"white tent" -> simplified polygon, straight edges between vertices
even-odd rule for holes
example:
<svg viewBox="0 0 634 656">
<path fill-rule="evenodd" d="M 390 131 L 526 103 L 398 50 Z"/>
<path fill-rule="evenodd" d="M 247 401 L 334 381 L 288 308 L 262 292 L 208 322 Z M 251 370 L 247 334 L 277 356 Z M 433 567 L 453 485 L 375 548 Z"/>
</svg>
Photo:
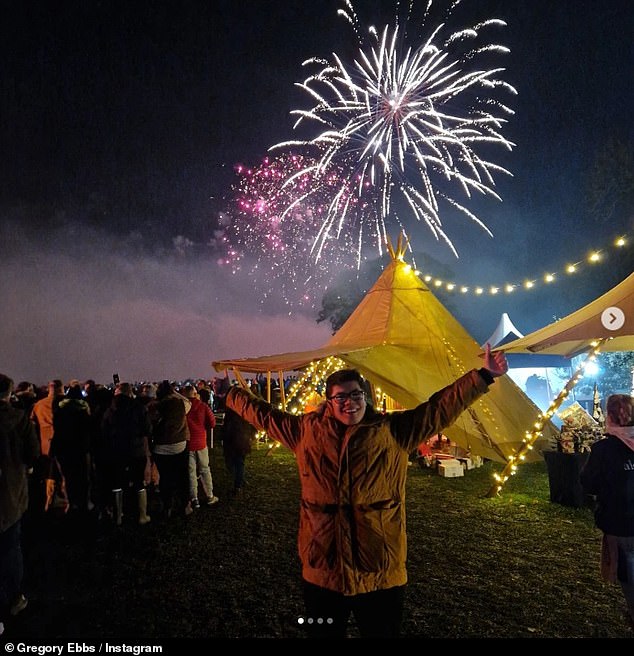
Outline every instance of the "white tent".
<svg viewBox="0 0 634 656">
<path fill-rule="evenodd" d="M 524 336 L 515 326 L 506 312 L 504 312 L 501 317 L 497 327 L 493 333 L 485 343 L 490 344 L 491 348 L 496 347 L 509 341 L 510 337 L 520 338 Z"/>
<path fill-rule="evenodd" d="M 504 345 L 503 350 L 507 353 L 533 353 L 562 355 L 569 358 L 589 350 L 593 341 L 604 339 L 608 339 L 602 347 L 601 351 L 634 351 L 634 272 L 622 282 L 592 302 L 561 319 L 537 331 Z"/>
</svg>

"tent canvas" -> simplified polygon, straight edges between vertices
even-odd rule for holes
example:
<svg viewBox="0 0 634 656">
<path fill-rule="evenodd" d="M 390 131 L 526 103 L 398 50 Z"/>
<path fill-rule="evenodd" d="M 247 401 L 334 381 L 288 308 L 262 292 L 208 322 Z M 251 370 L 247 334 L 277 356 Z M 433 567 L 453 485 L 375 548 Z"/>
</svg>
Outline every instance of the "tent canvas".
<svg viewBox="0 0 634 656">
<path fill-rule="evenodd" d="M 569 315 L 543 328 L 504 345 L 503 350 L 507 353 L 533 353 L 562 355 L 569 358 L 589 350 L 593 341 L 605 338 L 612 338 L 603 344 L 601 351 L 634 351 L 634 272 L 627 278 L 603 295 Z"/>
<path fill-rule="evenodd" d="M 263 357 L 216 361 L 211 364 L 219 371 L 232 367 L 247 372 L 288 371 L 306 367 L 313 361 L 329 356 L 337 356 L 350 367 L 356 368 L 374 385 L 379 387 L 404 407 L 410 408 L 428 399 L 431 395 L 471 369 L 482 367 L 480 346 L 438 300 L 410 266 L 402 260 L 402 252 L 392 252 L 392 260 L 346 322 L 322 348 L 296 353 L 288 353 Z M 508 376 L 503 376 L 446 431 L 446 435 L 459 445 L 477 455 L 504 463 L 515 453 L 541 413 L 538 409 Z M 539 449 L 545 447 L 558 430 L 548 421 L 544 427 L 543 436 L 530 454 L 528 460 L 541 459 Z"/>
</svg>

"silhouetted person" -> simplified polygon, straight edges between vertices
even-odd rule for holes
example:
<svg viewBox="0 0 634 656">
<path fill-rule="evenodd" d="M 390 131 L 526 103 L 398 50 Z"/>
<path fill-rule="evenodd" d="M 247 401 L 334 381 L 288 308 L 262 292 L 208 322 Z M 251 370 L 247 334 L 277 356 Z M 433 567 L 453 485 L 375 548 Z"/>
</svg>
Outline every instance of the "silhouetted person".
<svg viewBox="0 0 634 656">
<path fill-rule="evenodd" d="M 606 581 L 620 584 L 627 603 L 631 627 L 634 631 L 634 397 L 624 394 L 616 394 L 608 397 L 606 404 L 606 437 L 594 443 L 588 460 L 579 477 L 585 492 L 596 496 L 595 524 L 603 533 L 601 561 L 601 574 Z"/>
<path fill-rule="evenodd" d="M 222 430 L 223 452 L 226 465 L 232 479 L 234 496 L 239 496 L 242 492 L 245 481 L 245 464 L 246 456 L 251 452 L 256 433 L 256 429 L 235 412 L 226 408 Z"/>
<path fill-rule="evenodd" d="M 27 381 L 21 381 L 16 387 L 14 391 L 14 400 L 15 398 L 14 406 L 23 410 L 30 417 L 33 406 L 38 400 L 35 392 L 35 388 L 33 384 Z"/>
<path fill-rule="evenodd" d="M 146 406 L 139 400 L 134 397 L 131 383 L 121 382 L 117 386 L 110 406 L 104 414 L 101 427 L 102 435 L 102 465 L 104 469 L 104 476 L 112 493 L 114 521 L 117 526 L 122 524 L 124 494 L 128 489 L 132 489 L 138 509 L 138 524 L 146 524 L 151 521 L 147 511 L 147 493 L 145 487 L 145 471 L 150 452 L 149 445 L 152 428 Z"/>
<path fill-rule="evenodd" d="M 22 595 L 23 559 L 21 544 L 21 520 L 28 507 L 28 490 L 27 471 L 32 467 L 40 453 L 40 445 L 33 425 L 25 411 L 12 407 L 10 400 L 13 389 L 13 380 L 5 375 L 0 373 L 0 634 L 4 633 L 4 623 L 14 614 L 26 606 L 26 598 Z"/>
<path fill-rule="evenodd" d="M 54 433 L 53 416 L 59 404 L 64 398 L 64 387 L 62 381 L 57 378 L 48 383 L 48 395 L 34 404 L 32 409 L 31 418 L 35 424 L 40 441 L 41 454 L 34 467 L 34 478 L 38 487 L 38 506 L 45 511 L 51 506 L 54 498 L 56 487 L 60 487 L 62 483 L 61 476 L 58 467 L 50 455 L 50 448 Z"/>
<path fill-rule="evenodd" d="M 152 423 L 153 439 L 152 453 L 160 478 L 160 495 L 165 515 L 169 517 L 175 512 L 186 514 L 192 510 L 187 498 L 189 485 L 187 443 L 189 439 L 189 432 L 186 415 L 191 405 L 190 401 L 178 393 L 167 380 L 157 385 L 156 400 L 148 406 Z"/>
<path fill-rule="evenodd" d="M 71 509 L 86 511 L 92 508 L 92 503 L 90 499 L 90 478 L 91 458 L 90 454 L 93 429 L 89 404 L 84 400 L 80 385 L 74 385 L 69 388 L 66 398 L 60 401 L 53 420 L 54 428 L 54 434 L 51 444 L 50 455 L 57 459 L 65 479 L 66 489 Z"/>
</svg>

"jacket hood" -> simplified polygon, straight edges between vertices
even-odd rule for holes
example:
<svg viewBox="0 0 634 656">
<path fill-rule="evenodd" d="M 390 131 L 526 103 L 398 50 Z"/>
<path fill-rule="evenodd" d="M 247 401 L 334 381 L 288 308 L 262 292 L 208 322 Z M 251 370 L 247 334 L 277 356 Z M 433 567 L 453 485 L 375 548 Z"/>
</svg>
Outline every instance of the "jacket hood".
<svg viewBox="0 0 634 656">
<path fill-rule="evenodd" d="M 59 404 L 59 408 L 71 407 L 75 407 L 76 409 L 83 410 L 88 410 L 89 406 L 87 402 L 82 399 L 64 398 Z"/>
<path fill-rule="evenodd" d="M 606 429 L 606 433 L 615 437 L 622 441 L 630 450 L 634 451 L 634 426 L 617 426 L 608 422 Z"/>
</svg>

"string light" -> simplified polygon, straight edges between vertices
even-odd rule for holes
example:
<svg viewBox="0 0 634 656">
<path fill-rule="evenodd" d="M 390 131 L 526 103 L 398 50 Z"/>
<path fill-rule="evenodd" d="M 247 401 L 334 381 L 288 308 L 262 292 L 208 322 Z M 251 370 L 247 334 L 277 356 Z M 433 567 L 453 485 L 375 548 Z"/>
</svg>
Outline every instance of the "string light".
<svg viewBox="0 0 634 656">
<path fill-rule="evenodd" d="M 532 450 L 534 444 L 542 435 L 543 426 L 555 413 L 569 395 L 572 390 L 583 377 L 585 369 L 590 363 L 594 363 L 602 345 L 611 338 L 604 338 L 593 342 L 586 358 L 550 405 L 546 411 L 540 415 L 530 431 L 527 431 L 517 452 L 509 456 L 506 466 L 501 473 L 496 473 L 492 476 L 496 482 L 490 490 L 487 496 L 492 497 L 499 495 L 503 487 L 509 478 L 517 473 L 517 460 L 524 461 L 528 450 Z"/>
<path fill-rule="evenodd" d="M 534 444 L 542 437 L 544 424 L 549 421 L 584 375 L 586 367 L 595 361 L 602 345 L 611 338 L 604 338 L 591 343 L 591 347 L 585 360 L 543 414 L 538 417 L 531 430 L 526 432 L 518 451 L 508 457 L 507 464 L 502 472 L 494 474 L 495 483 L 486 496 L 490 497 L 499 495 L 508 479 L 518 471 L 518 465 L 526 461 L 526 454 L 534 449 Z M 346 366 L 344 361 L 334 356 L 330 356 L 321 360 L 311 362 L 298 380 L 293 383 L 284 402 L 278 408 L 297 414 L 305 412 L 307 406 L 317 398 L 323 398 L 325 379 L 333 372 Z M 377 386 L 374 391 L 375 407 L 386 409 L 390 398 Z M 450 343 L 443 338 L 443 342 L 449 355 L 460 372 L 462 364 Z M 280 444 L 275 441 L 270 448 L 269 453 Z M 476 293 L 483 293 L 483 288 L 475 288 Z M 513 291 L 515 285 L 510 289 L 506 285 L 505 291 Z M 467 292 L 469 287 L 463 287 L 460 291 Z M 493 419 L 492 414 L 488 412 L 489 418 Z M 418 271 L 414 271 L 414 275 L 420 275 Z M 525 288 L 530 281 L 525 281 Z"/>
<path fill-rule="evenodd" d="M 296 381 L 290 386 L 285 401 L 278 404 L 278 408 L 297 415 L 302 414 L 306 411 L 306 407 L 323 396 L 325 379 L 333 372 L 346 366 L 344 361 L 334 356 L 330 356 L 321 360 L 311 362 Z M 269 439 L 265 432 L 261 432 L 255 437 L 259 440 L 268 443 Z M 272 441 L 267 456 L 275 448 L 280 446 L 279 442 Z"/>
<path fill-rule="evenodd" d="M 433 284 L 437 288 L 450 292 L 458 291 L 463 294 L 471 292 L 477 296 L 481 296 L 488 292 L 489 295 L 497 295 L 502 289 L 507 293 L 511 293 L 516 289 L 530 290 L 535 288 L 539 280 L 546 284 L 553 284 L 565 276 L 558 276 L 556 271 L 551 271 L 539 276 L 526 280 L 522 283 L 505 283 L 485 285 L 467 285 L 452 281 L 447 282 L 436 278 L 428 273 L 422 273 L 416 269 L 415 273 L 422 278 L 424 282 Z M 560 272 L 569 275 L 579 274 L 585 270 L 584 264 L 593 265 L 607 261 L 605 256 L 607 249 L 599 249 L 589 253 L 585 259 L 566 264 Z M 632 244 L 633 238 L 626 233 L 615 238 L 612 243 L 613 247 L 617 249 L 622 249 Z"/>
<path fill-rule="evenodd" d="M 286 402 L 286 408 L 280 403 L 279 408 L 295 414 L 302 414 L 310 403 L 314 402 L 315 398 L 323 396 L 323 387 L 325 379 L 333 372 L 337 370 L 346 367 L 344 361 L 334 356 L 330 356 L 321 360 L 311 362 L 301 376 L 290 386 Z"/>
</svg>

